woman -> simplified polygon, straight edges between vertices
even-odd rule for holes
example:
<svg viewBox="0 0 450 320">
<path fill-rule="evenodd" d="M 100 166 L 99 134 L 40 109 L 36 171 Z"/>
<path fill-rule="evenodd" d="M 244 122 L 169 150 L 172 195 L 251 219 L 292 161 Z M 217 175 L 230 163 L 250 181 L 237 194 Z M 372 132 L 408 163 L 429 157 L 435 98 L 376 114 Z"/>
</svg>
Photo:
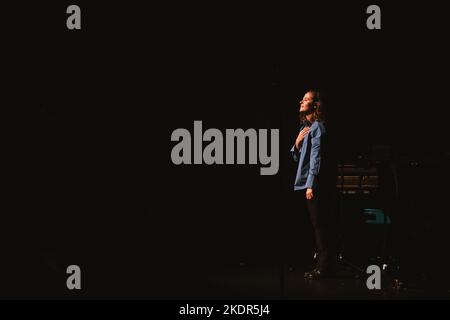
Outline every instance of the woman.
<svg viewBox="0 0 450 320">
<path fill-rule="evenodd" d="M 315 269 L 305 273 L 305 277 L 315 279 L 331 276 L 335 274 L 335 265 L 337 260 L 335 246 L 336 239 L 334 229 L 333 203 L 335 192 L 335 172 L 336 164 L 331 156 L 327 127 L 324 121 L 323 106 L 319 91 L 309 90 L 300 102 L 300 116 L 301 124 L 300 131 L 291 150 L 292 155 L 298 166 L 294 187 L 294 190 L 306 199 L 306 204 L 312 226 L 313 226 L 318 253 Z"/>
</svg>

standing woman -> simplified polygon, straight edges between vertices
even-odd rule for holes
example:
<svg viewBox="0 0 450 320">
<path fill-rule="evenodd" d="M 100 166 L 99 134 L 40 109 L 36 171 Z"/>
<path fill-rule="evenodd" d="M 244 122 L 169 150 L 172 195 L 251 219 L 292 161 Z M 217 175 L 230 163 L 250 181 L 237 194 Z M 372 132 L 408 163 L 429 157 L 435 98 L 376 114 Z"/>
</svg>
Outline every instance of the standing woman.
<svg viewBox="0 0 450 320">
<path fill-rule="evenodd" d="M 300 102 L 300 131 L 291 150 L 291 154 L 298 165 L 294 186 L 294 190 L 298 195 L 306 199 L 306 205 L 311 223 L 313 227 L 318 255 L 316 259 L 316 266 L 312 271 L 304 273 L 306 278 L 317 279 L 334 275 L 337 260 L 335 227 L 336 223 L 334 215 L 333 205 L 336 188 L 336 164 L 331 152 L 328 128 L 324 120 L 323 105 L 319 91 L 309 90 Z"/>
</svg>

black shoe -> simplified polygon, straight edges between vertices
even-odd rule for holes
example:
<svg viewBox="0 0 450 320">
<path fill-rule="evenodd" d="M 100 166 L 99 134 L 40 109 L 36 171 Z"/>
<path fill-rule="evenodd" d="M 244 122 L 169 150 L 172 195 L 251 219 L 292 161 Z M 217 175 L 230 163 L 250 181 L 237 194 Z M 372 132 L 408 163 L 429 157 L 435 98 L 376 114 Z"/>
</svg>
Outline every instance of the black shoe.
<svg viewBox="0 0 450 320">
<path fill-rule="evenodd" d="M 312 271 L 305 273 L 305 278 L 312 279 L 317 279 L 332 278 L 336 276 L 336 274 L 334 271 L 320 270 L 316 269 Z"/>
<path fill-rule="evenodd" d="M 308 278 L 313 277 L 311 276 L 319 270 L 316 268 L 311 271 L 307 272 L 304 273 L 304 278 Z"/>
</svg>

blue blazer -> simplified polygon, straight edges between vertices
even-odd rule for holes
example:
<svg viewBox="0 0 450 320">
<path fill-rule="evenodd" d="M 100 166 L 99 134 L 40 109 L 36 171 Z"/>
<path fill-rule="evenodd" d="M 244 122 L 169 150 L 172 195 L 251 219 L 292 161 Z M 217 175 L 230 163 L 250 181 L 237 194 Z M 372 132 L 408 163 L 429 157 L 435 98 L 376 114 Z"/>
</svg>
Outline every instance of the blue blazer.
<svg viewBox="0 0 450 320">
<path fill-rule="evenodd" d="M 321 122 L 315 120 L 310 127 L 309 133 L 305 136 L 300 150 L 296 150 L 295 145 L 290 150 L 293 158 L 298 164 L 297 172 L 294 185 L 294 190 L 301 190 L 309 188 L 316 190 L 319 188 L 319 179 L 318 177 L 321 172 L 321 166 L 322 162 L 324 138 L 326 133 L 325 125 Z M 301 125 L 300 130 L 302 130 L 306 125 Z"/>
</svg>

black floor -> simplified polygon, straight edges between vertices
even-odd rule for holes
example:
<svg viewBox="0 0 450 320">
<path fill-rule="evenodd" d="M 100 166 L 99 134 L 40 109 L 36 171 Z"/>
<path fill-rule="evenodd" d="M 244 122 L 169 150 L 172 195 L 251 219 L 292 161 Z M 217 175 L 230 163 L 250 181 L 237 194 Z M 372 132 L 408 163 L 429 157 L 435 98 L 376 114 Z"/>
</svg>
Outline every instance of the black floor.
<svg viewBox="0 0 450 320">
<path fill-rule="evenodd" d="M 225 266 L 209 274 L 197 283 L 191 282 L 191 291 L 187 291 L 180 295 L 180 298 L 189 297 L 193 294 L 195 298 L 206 299 L 210 298 L 225 299 L 284 299 L 289 300 L 294 299 L 450 299 L 450 283 L 447 279 L 443 281 L 414 279 L 414 275 L 402 278 L 395 277 L 389 274 L 382 274 L 382 284 L 380 290 L 369 290 L 366 285 L 368 275 L 362 274 L 343 268 L 339 271 L 337 277 L 318 280 L 304 279 L 305 267 L 297 264 L 273 265 L 260 265 L 240 263 L 234 266 Z"/>
<path fill-rule="evenodd" d="M 318 299 L 450 299 L 450 279 L 444 275 L 427 275 L 415 273 L 394 276 L 388 273 L 382 273 L 382 290 L 369 290 L 366 285 L 368 275 L 357 273 L 341 264 L 337 278 L 317 280 L 305 280 L 303 275 L 308 266 L 302 261 L 273 262 L 268 260 L 248 261 L 201 261 L 194 259 L 146 261 L 138 259 L 131 252 L 128 257 L 95 256 L 74 259 L 79 262 L 82 269 L 82 291 L 69 291 L 66 287 L 66 265 L 71 264 L 71 259 L 65 259 L 49 253 L 27 258 L 16 254 L 15 259 L 4 265 L 1 295 L 1 299 L 174 299 L 178 300 L 193 299 L 273 299 L 277 300 Z"/>
</svg>

